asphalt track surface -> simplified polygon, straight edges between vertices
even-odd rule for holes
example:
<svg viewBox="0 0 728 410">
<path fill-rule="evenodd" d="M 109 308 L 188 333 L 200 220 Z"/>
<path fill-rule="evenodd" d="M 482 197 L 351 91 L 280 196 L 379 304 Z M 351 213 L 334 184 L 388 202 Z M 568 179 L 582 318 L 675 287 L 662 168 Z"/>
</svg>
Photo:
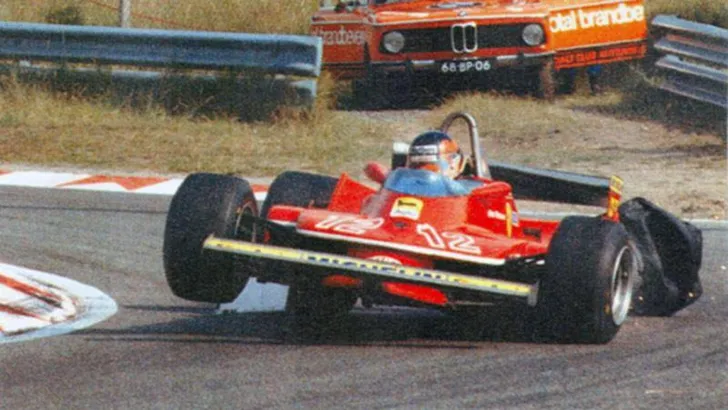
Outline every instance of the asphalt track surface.
<svg viewBox="0 0 728 410">
<path fill-rule="evenodd" d="M 169 197 L 0 187 L 0 261 L 57 274 L 97 287 L 115 299 L 120 311 L 109 320 L 75 333 L 21 343 L 0 345 L 0 408 L 5 409 L 305 409 L 344 408 L 348 409 L 565 408 L 645 409 L 726 408 L 728 404 L 728 252 L 728 232 L 715 229 L 704 230 L 705 247 L 702 277 L 705 293 L 698 302 L 671 318 L 631 318 L 611 344 L 595 346 L 573 346 L 532 343 L 518 315 L 495 311 L 478 318 L 456 318 L 425 310 L 355 310 L 344 322 L 318 333 L 302 328 L 283 313 L 214 315 L 214 306 L 183 301 L 171 295 L 164 279 L 161 256 L 162 234 Z"/>
</svg>

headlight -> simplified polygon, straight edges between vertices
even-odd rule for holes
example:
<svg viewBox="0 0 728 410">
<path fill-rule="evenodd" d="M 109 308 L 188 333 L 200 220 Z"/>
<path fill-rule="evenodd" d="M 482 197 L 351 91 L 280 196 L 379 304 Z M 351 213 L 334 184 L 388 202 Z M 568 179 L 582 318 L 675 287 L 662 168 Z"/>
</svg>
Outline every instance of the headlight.
<svg viewBox="0 0 728 410">
<path fill-rule="evenodd" d="M 523 41 L 529 46 L 535 46 L 539 45 L 543 43 L 545 38 L 543 28 L 538 24 L 529 24 L 523 29 L 522 36 Z"/>
<path fill-rule="evenodd" d="M 383 46 L 386 51 L 390 53 L 398 53 L 404 48 L 405 44 L 405 39 L 403 34 L 397 31 L 386 33 L 383 37 Z"/>
</svg>

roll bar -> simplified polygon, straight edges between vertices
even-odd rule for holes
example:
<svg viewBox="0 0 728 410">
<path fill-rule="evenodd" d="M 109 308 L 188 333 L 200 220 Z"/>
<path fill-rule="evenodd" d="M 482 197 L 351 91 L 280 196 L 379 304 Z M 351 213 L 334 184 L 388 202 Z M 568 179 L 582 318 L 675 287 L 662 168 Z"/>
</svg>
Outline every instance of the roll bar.
<svg viewBox="0 0 728 410">
<path fill-rule="evenodd" d="M 453 112 L 444 119 L 440 127 L 440 131 L 447 134 L 450 127 L 458 118 L 464 120 L 468 126 L 471 149 L 471 159 L 474 169 L 476 178 L 491 178 L 489 168 L 482 153 L 479 136 L 475 119 L 470 114 L 463 112 Z"/>
</svg>

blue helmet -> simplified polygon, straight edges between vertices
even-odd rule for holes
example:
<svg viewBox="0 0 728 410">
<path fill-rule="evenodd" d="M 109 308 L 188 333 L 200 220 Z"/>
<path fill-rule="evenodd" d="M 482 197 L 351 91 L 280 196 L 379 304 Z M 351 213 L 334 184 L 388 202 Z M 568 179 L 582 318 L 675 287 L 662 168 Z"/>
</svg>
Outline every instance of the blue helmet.
<svg viewBox="0 0 728 410">
<path fill-rule="evenodd" d="M 407 167 L 414 169 L 423 169 L 443 174 L 451 178 L 455 178 L 462 173 L 465 163 L 464 157 L 456 141 L 445 133 L 438 131 L 428 131 L 416 137 L 411 144 L 408 152 Z"/>
</svg>

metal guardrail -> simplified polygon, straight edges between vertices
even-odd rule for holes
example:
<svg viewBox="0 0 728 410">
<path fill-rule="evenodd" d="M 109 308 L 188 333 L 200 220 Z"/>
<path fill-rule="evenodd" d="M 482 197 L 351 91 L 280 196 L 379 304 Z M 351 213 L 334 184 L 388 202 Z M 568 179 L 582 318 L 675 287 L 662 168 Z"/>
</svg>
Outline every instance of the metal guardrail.
<svg viewBox="0 0 728 410">
<path fill-rule="evenodd" d="M 209 32 L 172 30 L 128 29 L 109 27 L 75 26 L 23 23 L 12 23 L 0 22 L 0 58 L 68 62 L 129 65 L 153 67 L 248 71 L 261 71 L 271 74 L 294 75 L 308 77 L 320 76 L 321 66 L 322 44 L 320 38 L 307 36 Z"/>
<path fill-rule="evenodd" d="M 660 88 L 673 93 L 708 103 L 728 109 L 728 30 L 705 24 L 697 23 L 666 15 L 657 15 L 652 22 L 652 26 L 663 30 L 667 33 L 655 44 L 655 49 L 665 55 L 658 60 L 656 66 L 669 72 L 666 82 L 661 84 Z"/>
<path fill-rule="evenodd" d="M 280 35 L 145 29 L 130 29 L 107 27 L 0 22 L 0 60 L 30 62 L 34 65 L 39 62 L 57 63 L 78 74 L 78 79 L 94 74 L 88 67 L 69 67 L 74 63 L 97 66 L 102 65 L 113 67 L 109 72 L 112 78 L 123 81 L 138 80 L 145 83 L 154 78 L 160 78 L 164 75 L 155 71 L 137 71 L 138 67 L 152 67 L 179 77 L 181 70 L 204 70 L 203 75 L 196 71 L 197 77 L 209 82 L 215 79 L 208 71 L 224 72 L 223 77 L 229 80 L 231 73 L 256 74 L 269 75 L 275 83 L 285 84 L 307 104 L 312 103 L 316 93 L 315 80 L 289 81 L 285 76 L 315 78 L 320 75 L 322 64 L 322 43 L 319 37 L 292 35 Z M 118 66 L 134 66 L 134 70 L 119 70 Z M 28 71 L 28 67 L 20 66 L 21 70 Z M 35 71 L 48 70 L 36 67 Z"/>
</svg>

